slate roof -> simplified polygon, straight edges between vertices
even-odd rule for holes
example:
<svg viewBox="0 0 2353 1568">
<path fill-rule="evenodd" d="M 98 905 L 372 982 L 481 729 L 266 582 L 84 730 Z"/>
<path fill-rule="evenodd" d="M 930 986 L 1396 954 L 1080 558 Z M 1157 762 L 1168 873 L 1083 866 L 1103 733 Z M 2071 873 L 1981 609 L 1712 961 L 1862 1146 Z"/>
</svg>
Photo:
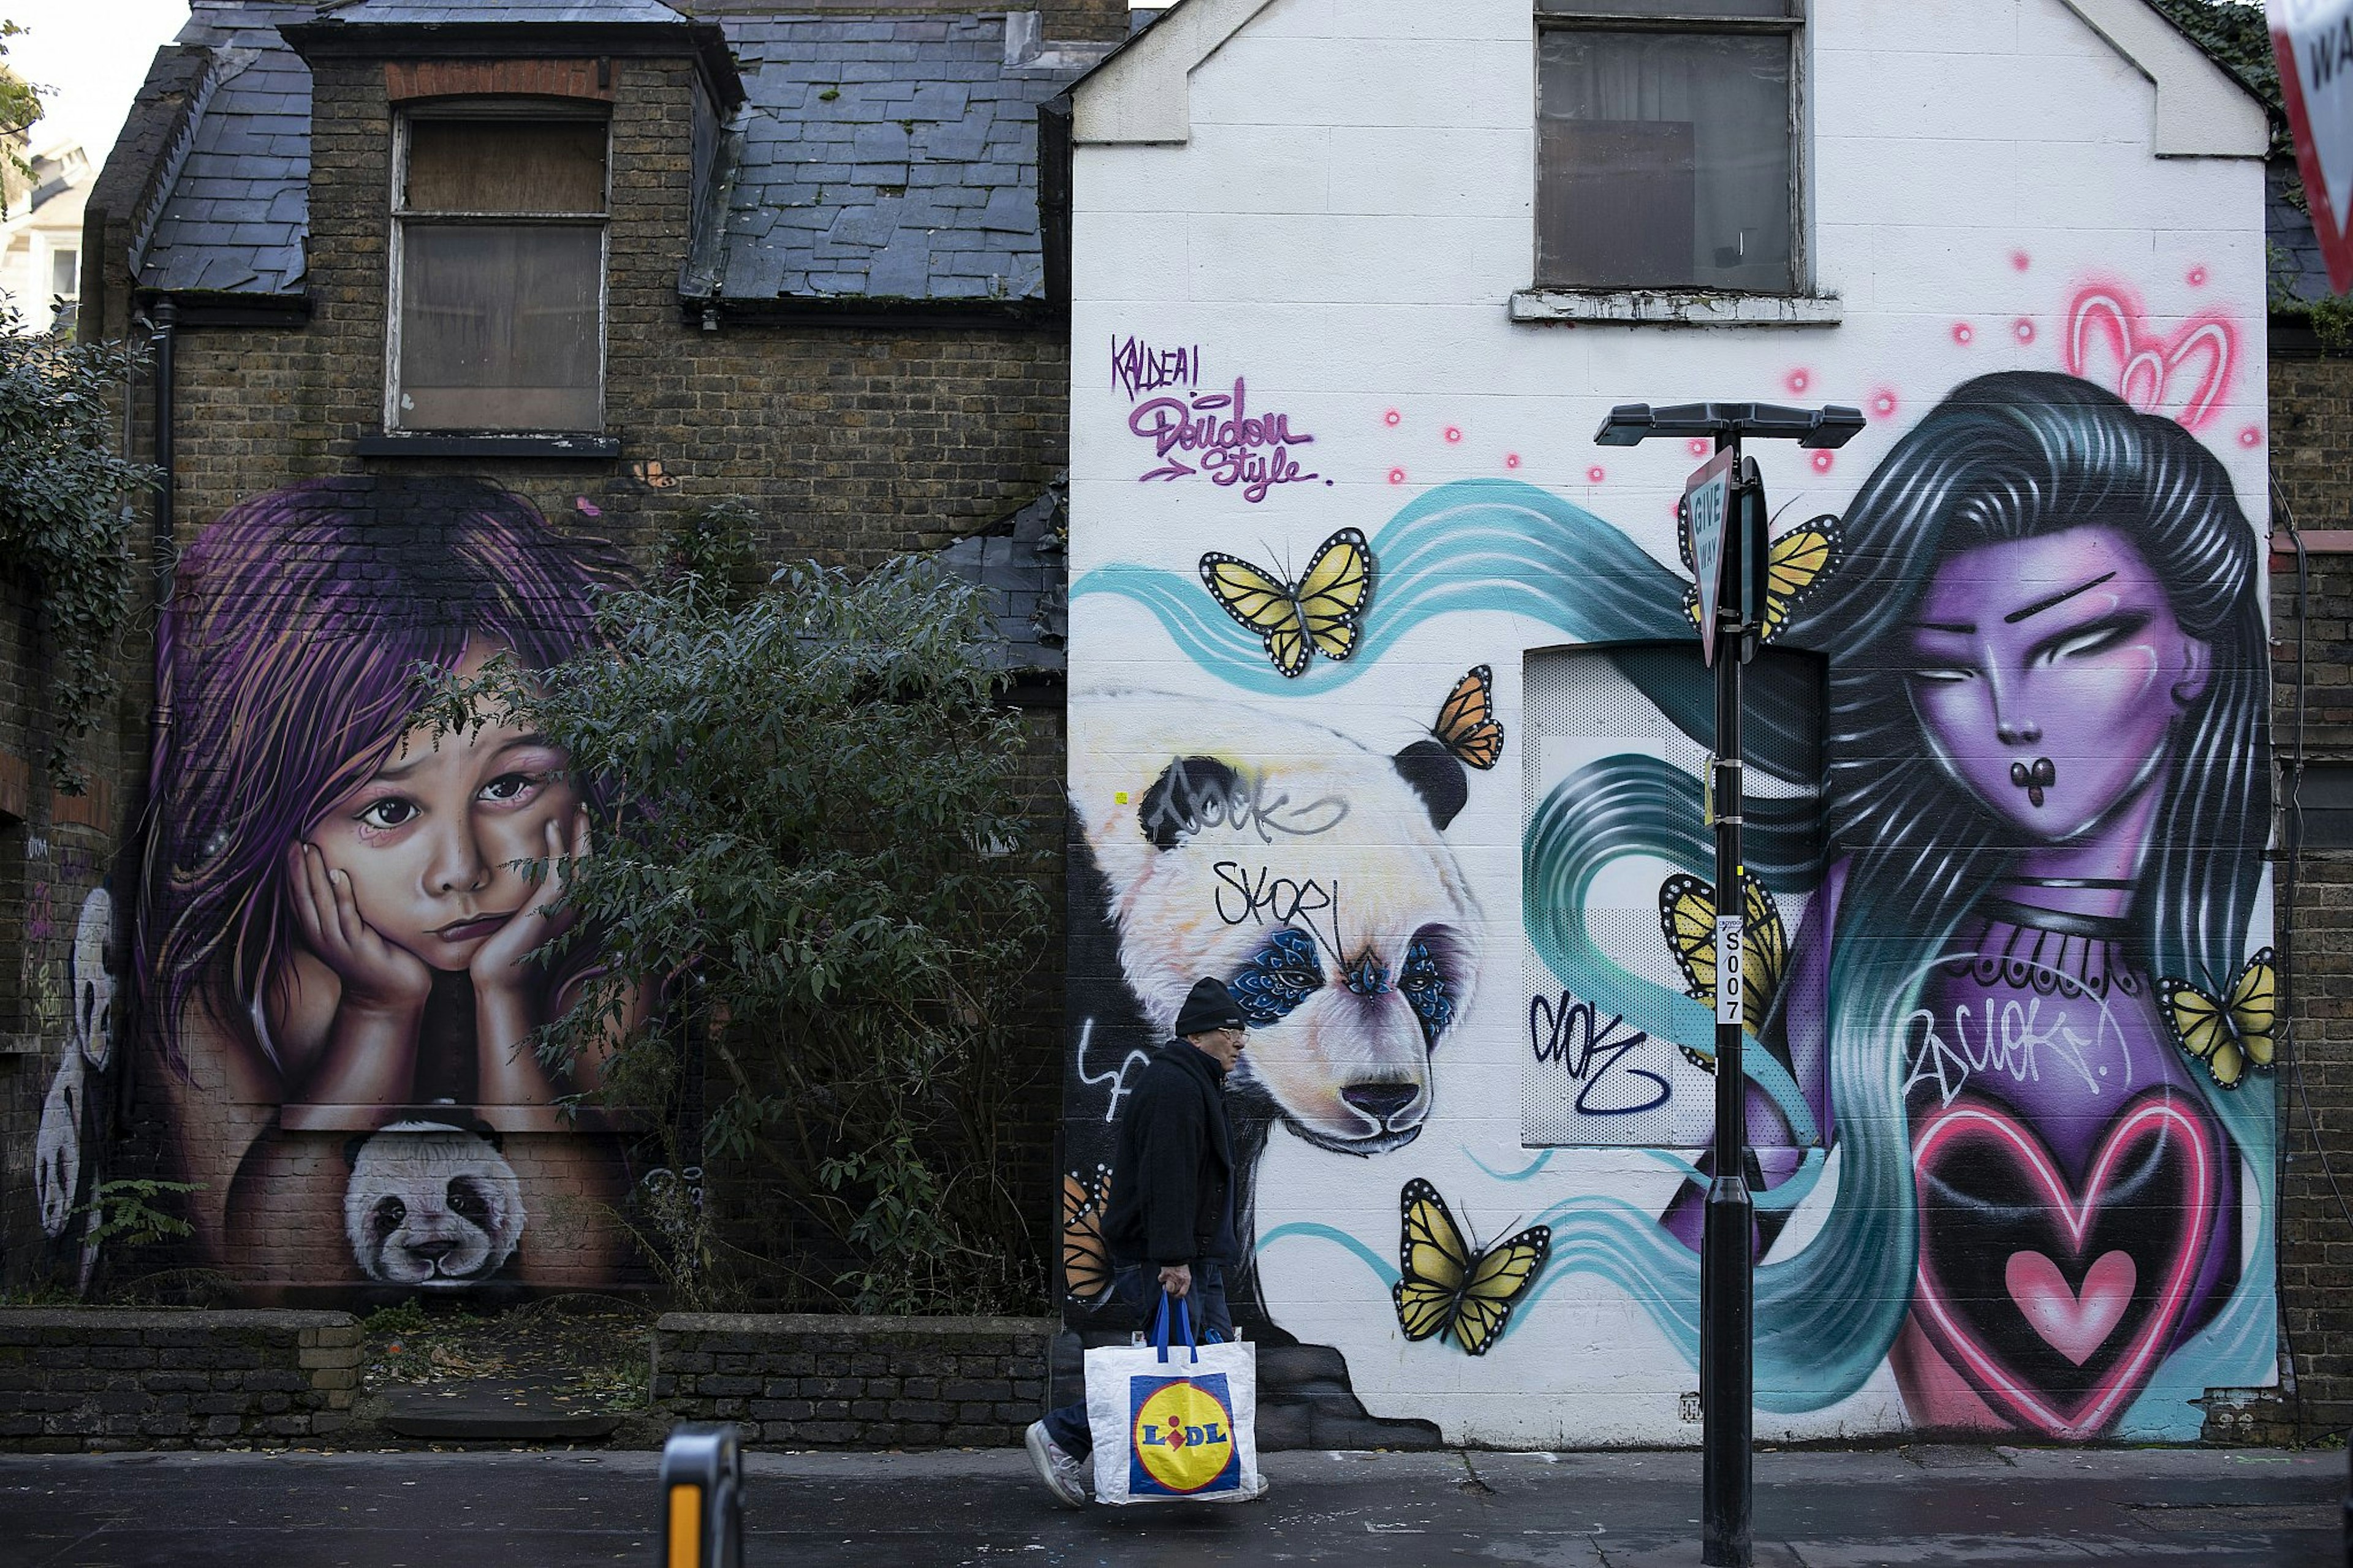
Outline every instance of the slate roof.
<svg viewBox="0 0 2353 1568">
<path fill-rule="evenodd" d="M 1095 56 L 1046 55 L 1009 65 L 1007 56 L 1029 53 L 1001 15 L 721 18 L 744 75 L 749 101 L 731 132 L 732 163 L 721 240 L 684 286 L 688 295 L 741 300 L 800 296 L 1029 300 L 1044 292 L 1037 191 L 1037 106 L 1060 93 Z"/>
<path fill-rule="evenodd" d="M 1039 300 L 1044 289 L 1037 196 L 1037 110 L 1101 56 L 1101 49 L 1048 52 L 1038 44 L 1033 14 L 859 15 L 833 12 L 810 16 L 713 15 L 740 60 L 749 100 L 729 124 L 723 159 L 724 200 L 711 209 L 718 232 L 694 237 L 688 296 L 733 301 L 860 298 L 969 301 Z M 354 0 L 322 10 L 309 0 L 197 0 L 177 43 L 211 51 L 195 126 L 140 256 L 142 286 L 292 296 L 302 292 L 309 168 L 311 72 L 276 31 L 290 23 L 686 22 L 661 0 Z"/>
<path fill-rule="evenodd" d="M 2289 299 L 2308 303 L 2328 298 L 2332 291 L 2309 213 L 2300 205 L 2302 188 L 2295 162 L 2292 157 L 2274 157 L 2267 167 L 2266 230 L 2271 296 L 2275 305 Z"/>
<path fill-rule="evenodd" d="M 199 0 L 176 42 L 208 48 L 213 56 L 198 94 L 202 111 L 144 249 L 140 282 L 150 289 L 299 294 L 305 269 L 311 81 L 309 68 L 278 36 L 279 24 L 313 20 L 316 9 L 305 0 Z"/>
<path fill-rule="evenodd" d="M 988 650 L 997 668 L 1016 671 L 1060 672 L 1067 668 L 1068 605 L 1066 564 L 1068 477 L 1065 471 L 1033 500 L 986 534 L 966 537 L 939 552 L 945 568 L 989 590 L 995 602 L 997 624 L 1004 640 Z"/>
</svg>

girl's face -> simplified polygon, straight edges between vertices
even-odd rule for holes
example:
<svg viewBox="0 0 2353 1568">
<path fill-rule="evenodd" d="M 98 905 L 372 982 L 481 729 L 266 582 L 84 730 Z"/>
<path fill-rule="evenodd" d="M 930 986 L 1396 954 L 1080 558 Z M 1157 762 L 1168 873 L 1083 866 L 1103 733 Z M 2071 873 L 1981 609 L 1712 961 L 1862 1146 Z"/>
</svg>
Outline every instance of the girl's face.
<svg viewBox="0 0 2353 1568">
<path fill-rule="evenodd" d="M 509 864 L 548 855 L 547 824 L 571 824 L 579 798 L 565 775 L 566 754 L 518 726 L 493 721 L 471 731 L 435 734 L 427 726 L 410 731 L 376 774 L 332 806 L 307 835 L 332 869 L 349 874 L 359 912 L 377 932 L 438 971 L 464 971 L 480 947 L 530 900 L 533 886 Z M 471 645 L 457 673 L 470 679 L 506 647 L 495 642 Z"/>
<path fill-rule="evenodd" d="M 1941 566 L 1915 613 L 1908 686 L 1928 744 L 1945 771 L 2031 842 L 2060 843 L 2094 827 L 2156 775 L 2167 754 L 2172 722 L 2205 691 L 2211 671 L 2211 649 L 2181 629 L 2160 582 L 2128 537 L 2114 528 L 2086 525 L 2038 538 L 1981 546 L 1953 556 Z"/>
</svg>

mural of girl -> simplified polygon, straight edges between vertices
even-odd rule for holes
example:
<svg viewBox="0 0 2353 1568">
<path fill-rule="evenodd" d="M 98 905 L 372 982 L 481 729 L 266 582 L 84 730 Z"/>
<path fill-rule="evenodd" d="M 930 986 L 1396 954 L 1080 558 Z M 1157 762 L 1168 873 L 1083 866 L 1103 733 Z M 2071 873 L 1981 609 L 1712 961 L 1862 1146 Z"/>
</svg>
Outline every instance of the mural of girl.
<svg viewBox="0 0 2353 1568">
<path fill-rule="evenodd" d="M 562 1119 L 554 1100 L 596 1082 L 592 1060 L 558 1083 L 530 1050 L 531 1033 L 591 977 L 581 949 L 543 966 L 530 954 L 561 928 L 546 916 L 561 878 L 525 872 L 586 853 L 596 784 L 567 776 L 565 754 L 512 721 L 441 735 L 417 721 L 419 668 L 473 673 L 501 655 L 533 669 L 564 661 L 594 640 L 593 594 L 627 574 L 601 542 L 557 536 L 522 499 L 474 480 L 359 477 L 308 481 L 241 502 L 203 532 L 184 554 L 158 638 L 158 718 L 141 972 L 180 1161 L 192 1182 L 200 1248 L 243 1279 L 332 1284 L 353 1276 L 407 1283 L 476 1283 L 501 1271 L 529 1279 L 594 1277 L 616 1265 L 612 1238 L 576 1237 L 562 1249 L 521 1244 L 525 1212 L 558 1193 L 577 1214 L 619 1179 L 610 1140 Z"/>
<path fill-rule="evenodd" d="M 2266 1183 L 2271 1145 L 2269 1088 L 2241 1096 L 2238 1073 L 2192 1058 L 2165 1016 L 2181 984 L 2221 997 L 2249 974 L 2269 809 L 2263 692 L 2267 671 L 2257 539 L 2218 459 L 2180 426 L 2072 376 L 2014 371 L 1966 382 L 1903 438 L 1862 488 L 1843 518 L 1850 566 L 1791 637 L 1830 654 L 1827 818 L 1831 860 L 1796 940 L 1793 973 L 1762 1033 L 1845 1165 L 1823 1232 L 1796 1257 L 1760 1268 L 1764 1404 L 1820 1405 L 1889 1355 L 1913 1426 L 1950 1429 L 2021 1426 L 2067 1437 L 2113 1431 L 2173 1352 L 2200 1333 L 2236 1346 L 2268 1329 L 2268 1262 L 2242 1263 L 2241 1159 Z M 1788 891 L 1812 890 L 1805 859 L 1768 821 L 1756 857 L 1760 876 Z M 1787 1118 L 1751 1083 L 1751 1131 L 1781 1131 Z M 2174 1399 L 2195 1399 L 2220 1373 L 2185 1378 Z M 1687 1234 L 1688 1188 L 1668 1226 Z"/>
<path fill-rule="evenodd" d="M 1912 1310 L 1894 1350 L 1912 1420 L 1936 1426 L 2029 1426 L 2059 1436 L 2106 1430 L 2173 1349 L 2218 1314 L 2239 1278 L 2239 1146 L 2211 1102 L 2221 1082 L 2179 1048 L 2161 1013 L 2158 976 L 2223 994 L 2247 962 L 2270 808 L 2263 699 L 2267 672 L 2258 542 L 2217 458 L 2179 426 L 2070 377 L 2018 372 L 1964 384 L 1905 438 L 1868 481 L 1846 515 L 1851 547 L 1874 564 L 1873 592 L 1841 594 L 1806 631 L 1831 650 L 1831 836 L 1854 853 L 1832 868 L 1820 925 L 1881 979 L 1862 1016 L 1831 1024 L 1833 1062 L 1858 1027 L 1894 1059 L 1911 1144 L 1919 1259 Z"/>
</svg>

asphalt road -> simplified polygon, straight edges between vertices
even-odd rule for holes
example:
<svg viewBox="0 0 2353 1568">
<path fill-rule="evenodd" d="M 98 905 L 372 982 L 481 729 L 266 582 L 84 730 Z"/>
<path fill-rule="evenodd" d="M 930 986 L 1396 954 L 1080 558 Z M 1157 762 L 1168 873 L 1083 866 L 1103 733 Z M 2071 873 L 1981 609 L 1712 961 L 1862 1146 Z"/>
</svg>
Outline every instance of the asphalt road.
<svg viewBox="0 0 2353 1568">
<path fill-rule="evenodd" d="M 1273 1493 L 1264 1504 L 1063 1511 L 1050 1505 L 1016 1450 L 923 1455 L 752 1455 L 748 1467 L 748 1563 L 754 1568 L 950 1568 L 1248 1563 L 1420 1564 L 1462 1562 L 1549 1568 L 1661 1568 L 1698 1563 L 1696 1454 L 1273 1454 L 1266 1462 Z M 547 1568 L 653 1562 L 659 1500 L 652 1453 L 479 1451 L 0 1457 L 0 1565 L 9 1568 Z M 2099 1452 L 1920 1447 L 1899 1451 L 1759 1454 L 1757 1563 L 1776 1568 L 2115 1563 L 2333 1566 L 2340 1562 L 2343 1452 L 2126 1450 Z"/>
</svg>

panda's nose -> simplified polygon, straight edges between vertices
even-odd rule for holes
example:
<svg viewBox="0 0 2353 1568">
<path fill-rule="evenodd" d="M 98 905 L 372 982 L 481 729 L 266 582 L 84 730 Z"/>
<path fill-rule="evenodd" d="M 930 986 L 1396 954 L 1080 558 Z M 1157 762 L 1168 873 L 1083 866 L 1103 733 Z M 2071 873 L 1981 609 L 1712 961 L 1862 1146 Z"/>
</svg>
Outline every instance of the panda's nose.
<svg viewBox="0 0 2353 1568">
<path fill-rule="evenodd" d="M 1341 1098 L 1349 1106 L 1385 1129 L 1419 1097 L 1419 1086 L 1408 1082 L 1378 1081 L 1348 1085 L 1342 1089 Z"/>
</svg>

